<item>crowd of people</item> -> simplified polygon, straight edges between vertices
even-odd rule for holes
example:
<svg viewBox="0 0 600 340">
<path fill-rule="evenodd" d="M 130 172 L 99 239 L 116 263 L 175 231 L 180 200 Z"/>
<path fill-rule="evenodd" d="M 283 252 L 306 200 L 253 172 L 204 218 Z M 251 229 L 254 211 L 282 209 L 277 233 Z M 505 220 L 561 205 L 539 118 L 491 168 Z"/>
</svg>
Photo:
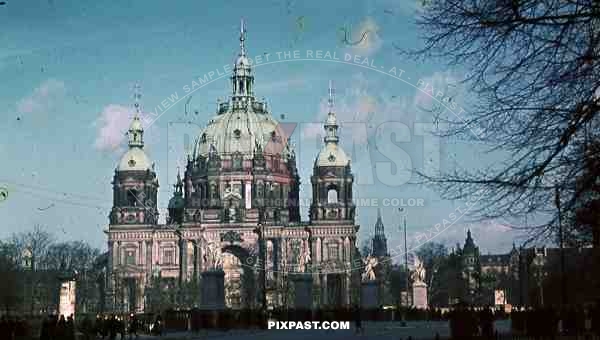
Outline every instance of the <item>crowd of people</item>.
<svg viewBox="0 0 600 340">
<path fill-rule="evenodd" d="M 2 316 L 0 319 L 0 339 L 6 339 L 10 340 L 15 339 L 15 340 L 26 339 L 28 338 L 30 329 L 29 323 L 25 319 L 21 318 L 17 318 Z"/>
<path fill-rule="evenodd" d="M 72 340 L 79 339 L 90 340 L 103 339 L 112 340 L 129 338 L 130 340 L 137 339 L 139 333 L 149 333 L 155 335 L 162 335 L 163 331 L 163 324 L 160 315 L 151 324 L 147 325 L 142 322 L 132 313 L 128 319 L 114 315 L 101 316 L 97 316 L 95 320 L 86 315 L 76 323 L 72 314 L 65 318 L 65 316 L 50 315 L 42 320 L 39 331 L 39 340 Z M 32 334 L 32 328 L 27 319 L 3 316 L 0 319 L 0 340 L 26 340 L 38 337 L 36 334 Z"/>
<path fill-rule="evenodd" d="M 593 306 L 569 306 L 561 309 L 552 307 L 538 308 L 531 308 L 520 311 L 512 311 L 511 316 L 513 333 L 525 334 L 535 336 L 551 336 L 557 334 L 561 334 L 573 336 L 577 335 L 592 334 L 600 336 L 600 303 Z"/>
<path fill-rule="evenodd" d="M 493 338 L 497 332 L 494 329 L 494 321 L 497 319 L 491 307 L 476 309 L 463 305 L 459 305 L 448 313 L 448 318 L 452 339 L 467 339 L 479 336 L 486 338 Z"/>
</svg>

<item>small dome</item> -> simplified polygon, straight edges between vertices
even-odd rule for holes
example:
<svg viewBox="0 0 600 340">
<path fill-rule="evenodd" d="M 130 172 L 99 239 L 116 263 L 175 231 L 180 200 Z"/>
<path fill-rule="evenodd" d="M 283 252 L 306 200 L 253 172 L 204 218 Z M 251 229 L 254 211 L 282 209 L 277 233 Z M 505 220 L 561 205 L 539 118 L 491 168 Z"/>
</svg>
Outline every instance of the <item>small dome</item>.
<svg viewBox="0 0 600 340">
<path fill-rule="evenodd" d="M 316 165 L 320 167 L 323 166 L 333 166 L 342 167 L 348 165 L 350 161 L 349 157 L 346 154 L 341 147 L 336 144 L 332 143 L 327 143 L 321 150 L 316 160 Z"/>
<path fill-rule="evenodd" d="M 147 170 L 151 170 L 151 163 L 148 157 L 144 151 L 140 148 L 131 148 L 123 155 L 119 163 L 117 170 L 120 171 L 132 171 L 139 170 L 143 171 Z"/>
<path fill-rule="evenodd" d="M 176 195 L 170 199 L 168 205 L 168 209 L 183 209 L 185 206 L 185 201 L 183 197 L 179 195 Z"/>
</svg>

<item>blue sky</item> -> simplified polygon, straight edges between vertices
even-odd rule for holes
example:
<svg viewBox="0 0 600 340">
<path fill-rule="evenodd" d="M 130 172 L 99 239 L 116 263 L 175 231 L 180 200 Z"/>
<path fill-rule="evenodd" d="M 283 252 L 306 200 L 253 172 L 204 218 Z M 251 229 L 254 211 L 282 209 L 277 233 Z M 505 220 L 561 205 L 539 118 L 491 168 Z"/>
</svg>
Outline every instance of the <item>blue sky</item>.
<svg viewBox="0 0 600 340">
<path fill-rule="evenodd" d="M 447 85 L 463 77 L 466 70 L 450 69 L 439 63 L 416 63 L 398 55 L 396 47 L 418 47 L 418 34 L 413 23 L 419 3 L 395 0 L 357 1 L 176 1 L 132 1 L 120 2 L 78 1 L 9 1 L 0 10 L 0 76 L 3 85 L 0 95 L 0 156 L 3 161 L 0 185 L 9 189 L 9 198 L 0 203 L 0 239 L 39 223 L 59 237 L 69 240 L 83 239 L 104 250 L 107 216 L 112 203 L 111 182 L 114 169 L 127 144 L 123 134 L 131 117 L 132 89 L 137 81 L 142 85 L 144 110 L 150 112 L 173 93 L 184 96 L 183 87 L 204 74 L 232 63 L 238 52 L 240 17 L 247 21 L 247 50 L 251 57 L 269 54 L 276 60 L 276 53 L 297 50 L 303 57 L 307 51 L 326 50 L 342 59 L 347 54 L 367 59 L 383 72 L 346 63 L 317 60 L 272 63 L 255 68 L 256 96 L 266 97 L 275 117 L 289 123 L 299 123 L 293 137 L 298 150 L 302 187 L 301 197 L 310 197 L 309 181 L 326 107 L 328 80 L 333 80 L 336 90 L 336 110 L 342 125 L 342 145 L 352 157 L 357 180 L 356 197 L 378 199 L 381 205 L 383 198 L 423 199 L 424 207 L 408 207 L 409 234 L 413 236 L 443 221 L 461 202 L 446 202 L 427 188 L 408 184 L 396 185 L 374 171 L 376 162 L 400 164 L 399 148 L 405 151 L 415 169 L 460 167 L 471 168 L 500 161 L 499 156 L 484 156 L 478 146 L 441 141 L 438 153 L 427 154 L 425 137 L 416 133 L 414 123 L 433 123 L 433 115 L 422 109 L 435 104 L 426 94 L 413 86 L 419 79 L 439 91 L 449 92 Z M 146 129 L 146 150 L 156 163 L 160 182 L 159 207 L 165 207 L 172 191 L 178 159 L 184 159 L 184 134 L 194 137 L 214 113 L 217 98 L 229 95 L 229 83 L 226 76 L 192 93 L 189 116 L 184 114 L 185 97 Z M 486 251 L 508 251 L 516 234 L 497 221 L 471 224 L 463 217 L 435 239 L 449 244 L 464 241 L 466 227 L 472 228 L 477 243 Z M 390 248 L 402 243 L 397 208 L 381 207 Z M 373 231 L 377 207 L 358 207 L 359 236 L 364 239 Z M 365 31 L 367 38 L 355 47 L 343 43 L 343 27 L 349 31 L 350 38 L 358 42 Z M 403 69 L 405 82 L 388 75 L 391 68 Z M 452 95 L 459 103 L 467 93 L 459 87 Z M 192 122 L 172 127 L 168 122 Z M 409 132 L 398 128 L 399 124 L 407 125 Z"/>
</svg>

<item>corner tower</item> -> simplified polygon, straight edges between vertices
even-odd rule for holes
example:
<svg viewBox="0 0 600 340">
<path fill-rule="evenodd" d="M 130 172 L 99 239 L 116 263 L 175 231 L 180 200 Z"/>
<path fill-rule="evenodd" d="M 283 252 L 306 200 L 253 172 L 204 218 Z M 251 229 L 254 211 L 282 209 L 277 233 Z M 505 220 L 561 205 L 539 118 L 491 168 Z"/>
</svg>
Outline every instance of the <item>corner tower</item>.
<svg viewBox="0 0 600 340">
<path fill-rule="evenodd" d="M 127 134 L 128 138 L 128 150 L 122 157 L 115 171 L 113 179 L 113 207 L 110 214 L 110 224 L 114 225 L 133 224 L 158 224 L 157 195 L 159 185 L 154 166 L 143 149 L 144 145 L 143 136 L 144 130 L 140 119 L 141 107 L 139 101 L 141 97 L 140 88 L 136 83 L 134 96 L 135 100 L 134 106 L 135 112 Z"/>
<path fill-rule="evenodd" d="M 339 144 L 338 129 L 338 125 L 336 115 L 334 111 L 334 90 L 331 80 L 329 84 L 328 116 L 325 122 L 324 127 L 326 134 L 324 140 L 324 144 L 315 161 L 311 180 L 313 196 L 310 211 L 310 216 L 311 222 L 325 222 L 354 221 L 355 209 L 352 199 L 353 176 L 351 171 L 350 160 Z"/>
</svg>

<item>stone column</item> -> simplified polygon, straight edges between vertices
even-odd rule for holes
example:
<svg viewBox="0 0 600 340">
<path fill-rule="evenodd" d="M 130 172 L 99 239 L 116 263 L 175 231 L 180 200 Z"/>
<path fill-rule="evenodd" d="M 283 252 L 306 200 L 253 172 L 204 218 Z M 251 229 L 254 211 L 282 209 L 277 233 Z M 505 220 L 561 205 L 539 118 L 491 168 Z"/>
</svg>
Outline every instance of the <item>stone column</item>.
<svg viewBox="0 0 600 340">
<path fill-rule="evenodd" d="M 248 210 L 252 208 L 252 203 L 251 205 L 252 199 L 252 191 L 251 182 L 249 181 L 245 181 L 244 184 L 244 189 L 245 209 Z"/>
<path fill-rule="evenodd" d="M 200 282 L 201 278 L 201 272 L 205 269 L 203 269 L 205 265 L 203 262 L 203 249 L 202 247 L 204 246 L 201 239 L 199 239 L 196 244 L 197 254 L 197 264 L 198 270 L 197 277 Z"/>
<path fill-rule="evenodd" d="M 146 246 L 146 263 L 147 273 L 151 274 L 153 272 L 154 264 L 152 260 L 153 258 L 153 244 L 152 240 L 145 242 Z"/>
<path fill-rule="evenodd" d="M 323 306 L 327 306 L 328 302 L 328 289 L 327 284 L 328 286 L 327 278 L 327 274 L 322 274 L 321 285 L 321 305 Z"/>
<path fill-rule="evenodd" d="M 145 241 L 138 241 L 138 250 L 139 248 L 138 255 L 138 259 L 137 263 L 141 266 L 139 267 L 144 267 L 145 261 L 145 249 L 146 249 L 144 245 Z"/>
<path fill-rule="evenodd" d="M 187 244 L 189 242 L 182 237 L 179 241 L 179 254 L 178 252 L 179 258 L 179 276 L 180 283 L 186 282 L 187 278 L 187 260 L 188 256 L 187 251 L 188 249 Z"/>
<path fill-rule="evenodd" d="M 323 242 L 321 237 L 320 237 L 318 238 L 317 239 L 317 259 L 319 263 L 323 261 L 323 256 L 322 255 L 323 246 L 322 244 Z"/>
<path fill-rule="evenodd" d="M 113 280 L 114 258 L 115 247 L 116 245 L 114 241 L 109 241 L 108 244 L 109 253 L 108 260 L 108 267 L 106 271 L 106 276 L 105 280 L 106 284 L 105 309 L 110 311 L 114 309 L 114 284 Z"/>
<path fill-rule="evenodd" d="M 350 306 L 351 304 L 351 286 L 352 280 L 351 282 L 352 275 L 351 269 L 346 271 L 345 280 L 345 296 L 344 298 L 346 306 Z"/>
<path fill-rule="evenodd" d="M 193 276 L 194 280 L 198 280 L 199 267 L 198 258 L 198 242 L 195 240 L 192 241 L 193 247 Z"/>
<path fill-rule="evenodd" d="M 281 238 L 277 238 L 273 239 L 273 264 L 274 278 L 276 283 L 279 276 L 279 268 L 280 268 L 279 264 L 280 258 L 279 254 L 280 242 Z"/>
<path fill-rule="evenodd" d="M 160 255 L 161 257 L 160 250 L 160 241 L 157 240 L 153 242 L 153 265 L 155 265 L 158 263 L 160 263 Z"/>
<path fill-rule="evenodd" d="M 115 252 L 114 248 L 116 245 L 114 241 L 108 241 L 109 256 L 108 257 L 108 271 L 112 271 L 114 262 L 114 252 Z"/>
<path fill-rule="evenodd" d="M 115 254 L 116 258 L 116 262 L 117 266 L 123 265 L 122 264 L 121 247 L 120 242 L 121 241 L 117 241 L 116 246 L 116 250 Z"/>
<path fill-rule="evenodd" d="M 144 307 L 145 281 L 143 275 L 137 279 L 136 282 L 138 284 L 136 288 L 137 292 L 136 297 L 136 311 L 144 311 Z"/>
</svg>

